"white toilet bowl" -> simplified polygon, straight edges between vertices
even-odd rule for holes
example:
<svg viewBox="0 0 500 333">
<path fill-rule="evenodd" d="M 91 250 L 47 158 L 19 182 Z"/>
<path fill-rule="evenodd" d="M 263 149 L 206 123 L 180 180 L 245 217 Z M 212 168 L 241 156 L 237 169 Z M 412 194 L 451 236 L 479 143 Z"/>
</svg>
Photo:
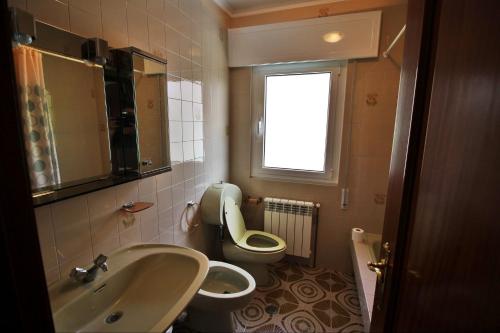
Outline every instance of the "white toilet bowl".
<svg viewBox="0 0 500 333">
<path fill-rule="evenodd" d="M 188 311 L 189 315 L 188 326 L 193 329 L 200 332 L 233 332 L 234 330 L 231 313 L 246 306 L 250 301 L 256 286 L 255 280 L 248 272 L 237 266 L 222 262 L 214 261 L 210 261 L 209 266 L 209 272 L 197 294 L 191 302 Z"/>
<path fill-rule="evenodd" d="M 235 185 L 227 183 L 214 184 L 208 188 L 203 197 L 201 205 L 202 217 L 204 223 L 213 224 L 226 227 L 230 236 L 223 242 L 223 255 L 229 261 L 245 269 L 255 278 L 257 285 L 266 285 L 269 279 L 269 275 L 267 269 L 266 264 L 277 262 L 281 260 L 285 255 L 286 245 L 285 241 L 279 237 L 272 234 L 261 231 L 246 229 L 244 220 L 240 210 L 242 194 L 240 189 Z"/>
</svg>

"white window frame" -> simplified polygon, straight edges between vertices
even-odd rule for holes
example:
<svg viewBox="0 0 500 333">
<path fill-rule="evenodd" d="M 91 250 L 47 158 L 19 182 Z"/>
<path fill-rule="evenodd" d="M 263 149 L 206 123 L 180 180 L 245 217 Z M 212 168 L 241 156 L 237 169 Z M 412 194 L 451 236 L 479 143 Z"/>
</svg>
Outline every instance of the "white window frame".
<svg viewBox="0 0 500 333">
<path fill-rule="evenodd" d="M 339 176 L 341 143 L 345 96 L 347 65 L 346 61 L 337 61 L 333 62 L 316 62 L 270 65 L 254 67 L 252 74 L 252 138 L 251 161 L 251 177 L 277 181 L 326 185 L 337 185 Z M 265 85 L 267 76 L 301 74 L 324 73 L 331 72 L 329 111 L 328 118 L 327 140 L 325 152 L 325 172 L 272 168 L 264 168 L 265 112 Z"/>
</svg>

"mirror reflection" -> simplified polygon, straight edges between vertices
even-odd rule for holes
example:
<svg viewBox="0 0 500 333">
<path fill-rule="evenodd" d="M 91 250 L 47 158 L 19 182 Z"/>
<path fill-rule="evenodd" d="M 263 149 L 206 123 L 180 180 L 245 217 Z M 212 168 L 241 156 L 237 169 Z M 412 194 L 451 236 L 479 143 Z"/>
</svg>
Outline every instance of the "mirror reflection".
<svg viewBox="0 0 500 333">
<path fill-rule="evenodd" d="M 107 176 L 111 173 L 111 163 L 104 87 L 103 70 L 101 66 L 23 46 L 14 47 L 14 52 L 20 104 L 28 163 L 33 191 L 55 186 L 68 186 L 75 182 L 82 183 L 83 179 L 92 180 Z"/>
<path fill-rule="evenodd" d="M 136 119 L 138 131 L 138 150 L 140 165 L 139 164 L 140 172 L 143 173 L 161 168 L 169 165 L 170 161 L 169 152 L 168 137 L 166 95 L 166 64 L 135 54 L 133 56 L 134 81 L 136 112 Z"/>
</svg>

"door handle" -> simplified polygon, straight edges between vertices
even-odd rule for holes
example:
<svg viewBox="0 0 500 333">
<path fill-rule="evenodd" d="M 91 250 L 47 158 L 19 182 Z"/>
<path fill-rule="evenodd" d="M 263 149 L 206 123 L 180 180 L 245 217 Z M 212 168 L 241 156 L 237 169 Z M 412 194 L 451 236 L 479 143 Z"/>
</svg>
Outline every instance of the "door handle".
<svg viewBox="0 0 500 333">
<path fill-rule="evenodd" d="M 376 273 L 378 283 L 383 283 L 384 274 L 386 269 L 387 265 L 386 259 L 382 259 L 378 262 L 372 263 L 374 262 L 369 261 L 367 264 L 368 268 L 372 271 Z"/>
<path fill-rule="evenodd" d="M 368 262 L 367 267 L 372 271 L 376 273 L 377 283 L 381 289 L 380 295 L 384 294 L 385 284 L 385 278 L 387 274 L 387 270 L 391 252 L 389 243 L 385 242 L 383 245 L 384 258 L 380 259 L 380 261 L 376 262 Z M 380 309 L 382 305 L 381 303 L 384 298 L 383 296 L 379 296 L 378 307 Z"/>
</svg>

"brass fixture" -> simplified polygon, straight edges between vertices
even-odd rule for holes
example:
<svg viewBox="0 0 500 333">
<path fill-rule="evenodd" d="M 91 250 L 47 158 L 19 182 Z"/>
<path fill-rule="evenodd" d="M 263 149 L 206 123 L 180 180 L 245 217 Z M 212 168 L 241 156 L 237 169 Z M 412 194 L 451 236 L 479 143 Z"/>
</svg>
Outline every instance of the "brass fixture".
<svg viewBox="0 0 500 333">
<path fill-rule="evenodd" d="M 385 257 L 380 259 L 380 261 L 375 263 L 370 261 L 367 264 L 368 268 L 372 271 L 376 273 L 377 277 L 377 282 L 381 284 L 383 284 L 387 269 L 387 267 L 389 260 L 390 252 L 391 254 L 389 243 L 385 242 L 383 246 Z"/>
<path fill-rule="evenodd" d="M 391 253 L 390 246 L 389 242 L 385 242 L 382 247 L 384 254 L 384 258 L 381 258 L 379 262 L 374 263 L 372 262 L 368 262 L 367 265 L 370 270 L 376 273 L 377 277 L 377 284 L 379 284 L 380 291 L 379 295 L 383 295 L 385 286 L 385 278 L 387 274 L 387 268 L 389 264 L 390 255 Z M 379 296 L 377 303 L 377 307 L 380 309 L 382 305 L 383 297 Z"/>
</svg>

